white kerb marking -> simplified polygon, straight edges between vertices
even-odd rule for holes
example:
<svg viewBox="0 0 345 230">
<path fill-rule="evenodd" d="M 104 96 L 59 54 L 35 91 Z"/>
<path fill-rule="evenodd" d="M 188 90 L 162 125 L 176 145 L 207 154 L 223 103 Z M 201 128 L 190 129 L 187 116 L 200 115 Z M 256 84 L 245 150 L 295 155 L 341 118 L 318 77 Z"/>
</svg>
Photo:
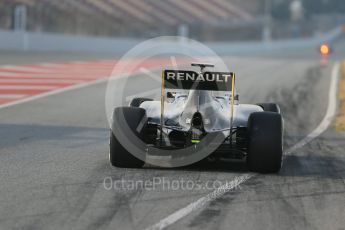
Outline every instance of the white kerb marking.
<svg viewBox="0 0 345 230">
<path fill-rule="evenodd" d="M 6 65 L 4 66 L 0 66 L 0 68 L 4 70 L 19 71 L 31 72 L 40 73 L 46 73 L 51 72 L 50 70 L 37 68 L 33 67 L 18 66 Z"/>
<path fill-rule="evenodd" d="M 0 94 L 0 99 L 16 99 L 21 98 L 26 96 L 28 95 L 22 94 Z"/>
<path fill-rule="evenodd" d="M 70 91 L 87 87 L 94 85 L 100 84 L 108 81 L 112 81 L 130 77 L 128 73 L 122 73 L 115 76 L 105 76 L 104 78 L 100 78 L 97 80 L 88 81 L 84 83 L 73 85 L 67 87 L 61 88 L 44 93 L 43 93 L 18 100 L 13 102 L 7 103 L 0 105 L 0 109 L 6 108 L 17 105 L 32 101 L 46 97 L 53 95 Z M 152 71 L 160 70 L 160 67 L 153 67 L 149 69 Z M 137 73 L 133 73 L 132 75 L 137 75 Z"/>
<path fill-rule="evenodd" d="M 40 83 L 55 83 L 70 84 L 81 83 L 86 81 L 84 80 L 77 80 L 71 79 L 73 80 L 63 79 L 19 79 L 21 78 L 17 79 L 10 78 L 2 79 L 0 77 L 0 84 L 3 83 Z"/>
<path fill-rule="evenodd" d="M 55 90 L 29 97 L 12 102 L 0 105 L 0 109 L 1 109 L 24 103 L 27 102 L 32 101 L 49 96 L 54 95 L 65 92 L 69 91 L 86 87 L 93 85 L 99 84 L 107 81 L 108 79 L 104 78 L 106 79 L 100 79 L 95 81 L 87 82 L 80 84 L 73 85 L 68 87 L 60 88 L 59 88 Z"/>
<path fill-rule="evenodd" d="M 58 88 L 56 86 L 38 85 L 0 85 L 0 90 L 50 90 Z"/>
</svg>

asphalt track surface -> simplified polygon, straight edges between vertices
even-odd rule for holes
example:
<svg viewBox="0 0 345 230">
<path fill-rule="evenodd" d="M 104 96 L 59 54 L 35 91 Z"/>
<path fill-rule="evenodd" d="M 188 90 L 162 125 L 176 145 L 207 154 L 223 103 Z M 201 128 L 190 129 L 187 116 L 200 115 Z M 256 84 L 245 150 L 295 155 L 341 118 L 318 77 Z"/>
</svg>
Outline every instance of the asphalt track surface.
<svg viewBox="0 0 345 230">
<path fill-rule="evenodd" d="M 0 185 L 0 229 L 144 229 L 152 227 L 174 229 L 345 229 L 345 195 L 345 134 L 335 132 L 331 125 L 326 131 L 311 142 L 285 156 L 283 168 L 280 173 L 271 175 L 250 174 L 243 163 L 218 162 L 196 167 L 187 167 L 176 169 L 163 169 L 147 166 L 143 169 L 121 169 L 111 167 L 108 161 L 108 141 L 109 134 L 104 103 L 106 83 L 101 83 L 57 94 L 5 108 L 0 109 Z M 321 122 L 328 107 L 328 93 L 334 63 L 345 57 L 345 46 L 341 41 L 338 46 L 335 60 L 329 60 L 328 65 L 321 67 L 319 58 L 310 49 L 287 54 L 261 57 L 224 57 L 224 61 L 236 72 L 241 103 L 275 102 L 280 104 L 285 121 L 285 148 L 288 149 L 315 129 Z M 244 175 L 252 175 L 251 178 L 199 207 L 170 224 L 159 224 L 165 219 L 215 190 L 208 188 L 213 181 L 218 185 L 235 181 Z M 123 180 L 129 182 L 161 180 L 170 181 L 190 181 L 202 186 L 187 190 L 181 186 L 168 189 L 161 184 L 152 189 L 143 187 L 135 189 L 109 189 L 103 180 L 110 178 L 114 181 Z M 129 77 L 128 96 L 157 88 L 157 82 L 145 74 L 140 74 Z M 39 55 L 28 55 L 12 54 L 10 61 L 4 55 L 0 59 L 0 64 L 18 64 L 64 60 L 51 56 L 43 58 Z M 154 72 L 159 78 L 159 70 Z"/>
</svg>

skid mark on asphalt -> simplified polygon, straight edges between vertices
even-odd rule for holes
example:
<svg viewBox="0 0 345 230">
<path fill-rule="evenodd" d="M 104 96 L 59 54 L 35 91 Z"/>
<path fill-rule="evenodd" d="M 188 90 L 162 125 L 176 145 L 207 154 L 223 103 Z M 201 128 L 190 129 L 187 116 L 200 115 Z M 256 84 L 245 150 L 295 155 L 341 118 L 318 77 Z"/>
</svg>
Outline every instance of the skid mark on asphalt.
<svg viewBox="0 0 345 230">
<path fill-rule="evenodd" d="M 170 215 L 162 219 L 158 222 L 150 227 L 146 228 L 146 230 L 159 230 L 164 229 L 180 220 L 195 211 L 197 211 L 203 208 L 211 202 L 221 197 L 225 194 L 237 188 L 241 184 L 253 177 L 260 175 L 255 173 L 248 173 L 237 177 L 210 193 L 205 196 L 200 198 L 196 201 L 176 211 Z M 284 150 L 284 155 L 291 155 L 295 151 L 300 148 L 304 146 L 316 138 L 326 130 L 332 122 L 334 118 L 336 113 L 337 95 L 337 87 L 339 71 L 339 63 L 335 63 L 332 70 L 331 80 L 328 97 L 328 107 L 325 115 L 318 127 L 305 137 L 296 144 L 285 151 Z"/>
</svg>

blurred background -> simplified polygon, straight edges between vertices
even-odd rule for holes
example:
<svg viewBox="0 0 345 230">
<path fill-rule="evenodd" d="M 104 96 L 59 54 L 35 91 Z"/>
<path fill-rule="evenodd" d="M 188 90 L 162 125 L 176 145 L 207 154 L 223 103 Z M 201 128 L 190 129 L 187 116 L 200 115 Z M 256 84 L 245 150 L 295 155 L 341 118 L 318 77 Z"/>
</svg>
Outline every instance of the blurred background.
<svg viewBox="0 0 345 230">
<path fill-rule="evenodd" d="M 319 35 L 345 22 L 345 0 L 211 0 L 207 1 L 193 0 L 66 0 L 0 0 L 0 30 L 5 31 L 27 31 L 37 33 L 56 33 L 61 34 L 106 37 L 141 38 L 145 39 L 163 35 L 177 35 L 184 36 L 201 41 L 253 41 L 311 37 Z"/>
<path fill-rule="evenodd" d="M 345 197 L 345 128 L 339 133 L 334 132 L 332 123 L 327 131 L 307 145 L 300 147 L 322 133 L 328 126 L 335 108 L 335 90 L 340 61 L 345 60 L 345 0 L 0 0 L 0 225 L 0 229 L 143 229 L 164 225 L 177 216 L 185 218 L 167 228 L 172 229 L 245 229 L 344 229 Z M 282 171 L 276 175 L 256 175 L 240 186 L 211 202 L 198 202 L 224 193 L 222 189 L 212 191 L 205 189 L 168 189 L 105 189 L 103 182 L 108 176 L 114 182 L 122 180 L 130 182 L 154 182 L 157 177 L 171 182 L 190 181 L 207 186 L 213 181 L 221 181 L 222 187 L 239 183 L 249 174 L 244 164 L 213 161 L 198 168 L 162 169 L 148 166 L 144 169 L 124 169 L 111 167 L 109 163 L 109 118 L 113 111 L 111 97 L 127 106 L 133 97 L 145 97 L 159 100 L 161 96 L 161 71 L 168 66 L 183 65 L 183 69 L 191 69 L 184 56 L 199 58 L 204 62 L 218 57 L 237 77 L 237 91 L 240 95 L 240 103 L 273 102 L 279 104 L 284 117 L 286 154 Z M 345 122 L 345 62 L 341 62 L 343 79 L 339 84 L 340 119 L 336 126 Z M 149 46 L 147 42 L 123 61 L 124 55 L 152 37 L 173 36 Z M 216 53 L 204 52 L 205 48 L 191 49 L 199 41 Z M 185 207 L 197 207 L 192 214 L 184 217 Z M 115 81 L 109 81 L 120 90 L 107 86 L 110 75 Z"/>
</svg>

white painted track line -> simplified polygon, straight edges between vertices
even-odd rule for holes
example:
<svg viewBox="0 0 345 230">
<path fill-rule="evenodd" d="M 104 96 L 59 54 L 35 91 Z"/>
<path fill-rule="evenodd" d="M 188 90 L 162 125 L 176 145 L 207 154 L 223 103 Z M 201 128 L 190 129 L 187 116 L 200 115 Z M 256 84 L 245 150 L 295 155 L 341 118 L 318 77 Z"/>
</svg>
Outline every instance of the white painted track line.
<svg viewBox="0 0 345 230">
<path fill-rule="evenodd" d="M 337 103 L 338 81 L 340 65 L 338 61 L 337 63 L 334 64 L 332 71 L 330 86 L 328 98 L 328 107 L 325 115 L 323 119 L 316 129 L 292 147 L 286 151 L 286 154 L 289 154 L 293 152 L 297 149 L 300 148 L 308 143 L 317 137 L 325 131 L 329 126 L 333 120 L 336 114 L 337 108 Z"/>
<path fill-rule="evenodd" d="M 167 227 L 181 219 L 191 213 L 191 212 L 199 210 L 205 206 L 210 202 L 220 197 L 229 191 L 234 189 L 242 183 L 246 181 L 255 175 L 256 174 L 244 174 L 225 184 L 220 187 L 207 195 L 179 210 L 158 222 L 158 223 L 146 229 L 147 230 L 158 230 L 163 229 Z"/>
<path fill-rule="evenodd" d="M 226 193 L 234 189 L 244 182 L 256 175 L 260 174 L 250 173 L 239 176 L 205 196 L 166 217 L 162 219 L 157 223 L 145 229 L 148 230 L 160 230 L 165 228 L 175 223 L 181 219 L 185 217 L 194 211 L 199 210 L 205 206 L 210 202 L 222 196 Z M 339 64 L 338 62 L 334 64 L 332 71 L 330 86 L 329 90 L 328 105 L 327 111 L 323 119 L 316 129 L 314 130 L 304 138 L 293 146 L 288 149 L 284 151 L 284 155 L 289 154 L 302 147 L 319 136 L 321 134 L 328 128 L 332 121 L 336 113 L 337 106 L 337 87 L 339 71 Z"/>
</svg>

